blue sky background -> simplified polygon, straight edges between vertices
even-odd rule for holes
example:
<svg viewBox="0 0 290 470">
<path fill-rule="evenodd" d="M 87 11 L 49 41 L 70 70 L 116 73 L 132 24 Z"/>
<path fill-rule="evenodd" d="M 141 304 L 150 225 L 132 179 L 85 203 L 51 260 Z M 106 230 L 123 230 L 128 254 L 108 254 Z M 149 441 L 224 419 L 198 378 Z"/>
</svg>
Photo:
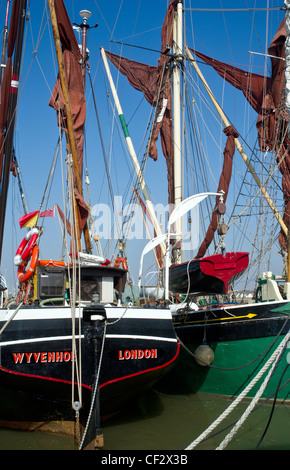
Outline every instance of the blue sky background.
<svg viewBox="0 0 290 470">
<path fill-rule="evenodd" d="M 29 5 L 30 16 L 24 52 L 23 67 L 19 94 L 20 98 L 15 139 L 15 146 L 28 204 L 31 211 L 39 208 L 58 137 L 55 112 L 47 105 L 55 82 L 57 68 L 50 25 L 46 25 L 48 13 L 44 11 L 45 0 L 30 0 Z M 108 151 L 110 142 L 110 129 L 107 119 L 108 103 L 103 68 L 100 57 L 100 46 L 139 61 L 156 65 L 158 57 L 156 52 L 113 43 L 112 40 L 159 51 L 161 29 L 167 5 L 167 0 L 112 0 L 108 2 L 89 0 L 69 0 L 65 2 L 71 21 L 80 22 L 79 10 L 86 9 L 91 10 L 90 27 L 97 23 L 99 28 L 88 30 L 88 45 L 90 56 L 91 75 L 95 85 L 95 92 L 105 145 Z M 188 45 L 204 53 L 247 70 L 251 62 L 252 71 L 263 74 L 265 64 L 262 56 L 249 54 L 249 51 L 264 53 L 266 39 L 269 44 L 284 15 L 283 11 L 267 12 L 208 12 L 187 10 L 186 34 Z M 88 166 L 90 182 L 90 195 L 92 205 L 109 202 L 109 194 L 105 179 L 105 173 L 92 98 L 87 79 L 87 137 L 85 162 Z M 150 109 L 140 93 L 134 90 L 111 68 L 118 87 L 119 96 L 136 152 L 142 158 L 144 151 L 143 139 Z M 12 178 L 10 184 L 1 272 L 7 279 L 10 290 L 16 281 L 16 269 L 13 265 L 13 258 L 19 244 L 25 234 L 19 229 L 18 220 L 23 213 L 16 180 Z M 200 65 L 218 101 L 223 103 L 229 117 L 239 129 L 245 129 L 245 102 L 241 93 L 223 84 L 219 76 L 208 67 Z M 153 202 L 167 204 L 167 187 L 165 163 L 160 150 L 158 163 L 148 160 L 145 179 L 152 193 Z M 186 0 L 185 9 L 259 8 L 283 6 L 283 2 L 276 0 L 243 0 L 234 2 L 223 0 Z M 131 185 L 129 177 L 132 167 L 128 157 L 123 155 L 121 140 L 111 157 L 112 181 L 117 195 L 123 195 Z M 61 234 L 58 219 L 46 219 L 40 248 L 42 259 L 61 257 Z M 140 255 L 144 244 L 144 239 L 128 245 L 128 256 L 134 278 L 136 282 Z M 47 208 L 57 203 L 62 207 L 61 166 L 59 161 Z M 217 154 L 212 172 L 217 176 L 222 162 L 221 155 Z M 0 24 L 4 25 L 6 1 L 2 0 L 0 4 Z M 215 124 L 216 139 L 220 140 L 221 128 Z M 254 128 L 256 118 L 252 112 L 251 122 Z M 214 181 L 212 191 L 217 190 Z"/>
</svg>

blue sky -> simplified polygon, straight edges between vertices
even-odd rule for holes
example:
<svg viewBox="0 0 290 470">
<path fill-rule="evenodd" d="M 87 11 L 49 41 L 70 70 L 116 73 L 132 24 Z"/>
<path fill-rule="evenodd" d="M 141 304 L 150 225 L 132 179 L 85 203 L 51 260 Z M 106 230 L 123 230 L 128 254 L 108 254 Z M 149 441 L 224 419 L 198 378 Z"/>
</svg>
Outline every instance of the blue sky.
<svg viewBox="0 0 290 470">
<path fill-rule="evenodd" d="M 43 16 L 44 0 L 31 0 L 29 4 L 30 16 L 24 54 L 19 107 L 15 141 L 16 154 L 20 165 L 26 197 L 31 211 L 38 210 L 57 141 L 56 113 L 47 106 L 57 73 L 55 55 L 52 51 L 50 28 L 45 28 L 36 52 L 36 45 Z M 116 44 L 112 40 L 155 50 L 159 50 L 161 28 L 168 2 L 164 0 L 131 0 L 103 2 L 92 0 L 76 0 L 65 2 L 71 21 L 80 22 L 79 10 L 86 8 L 93 13 L 88 23 L 92 26 L 98 23 L 98 28 L 89 30 L 88 37 L 91 70 L 106 148 L 109 149 L 110 137 L 109 126 L 105 119 L 108 106 L 103 69 L 99 50 L 101 46 L 114 52 L 121 52 L 132 59 L 156 65 L 158 54 L 152 51 Z M 246 69 L 251 60 L 254 72 L 263 73 L 264 64 L 263 58 L 257 55 L 253 56 L 248 51 L 265 52 L 265 41 L 267 36 L 269 43 L 282 19 L 283 11 L 270 12 L 270 26 L 266 27 L 267 12 L 221 12 L 187 11 L 186 33 L 189 45 L 204 53 Z M 97 128 L 92 98 L 87 84 L 88 95 L 87 108 L 87 129 L 86 160 L 89 170 L 91 203 L 107 203 L 109 198 L 100 143 Z M 125 117 L 137 154 L 142 157 L 144 150 L 143 141 L 144 131 L 150 110 L 142 95 L 129 87 L 125 80 L 113 71 Z M 25 233 L 19 229 L 18 220 L 23 213 L 15 179 L 10 184 L 1 272 L 6 277 L 10 288 L 16 277 L 16 268 L 12 266 L 14 254 Z M 238 123 L 241 129 L 244 125 L 244 101 L 239 92 L 229 94 L 218 76 L 207 67 L 201 65 L 218 100 L 224 103 L 231 120 Z M 164 161 L 160 151 L 158 163 L 148 161 L 145 177 L 155 202 L 166 204 L 167 200 L 166 185 L 166 174 Z M 120 142 L 113 154 L 111 163 L 114 188 L 119 196 L 128 188 L 131 164 L 128 157 L 122 155 Z M 57 258 L 61 255 L 60 230 L 57 217 L 52 220 L 47 219 L 41 247 L 41 258 Z M 206 4 L 206 8 L 258 8 L 283 6 L 281 1 L 252 0 L 244 1 L 209 0 Z M 59 162 L 48 205 L 59 204 L 62 208 L 61 181 L 61 166 Z M 139 265 L 139 257 L 145 240 L 138 240 L 131 251 L 133 275 L 136 281 Z M 186 8 L 205 8 L 204 0 L 186 1 Z M 1 1 L 0 17 L 3 25 L 7 1 Z M 217 168 L 212 171 L 217 174 L 221 156 L 216 160 Z"/>
</svg>

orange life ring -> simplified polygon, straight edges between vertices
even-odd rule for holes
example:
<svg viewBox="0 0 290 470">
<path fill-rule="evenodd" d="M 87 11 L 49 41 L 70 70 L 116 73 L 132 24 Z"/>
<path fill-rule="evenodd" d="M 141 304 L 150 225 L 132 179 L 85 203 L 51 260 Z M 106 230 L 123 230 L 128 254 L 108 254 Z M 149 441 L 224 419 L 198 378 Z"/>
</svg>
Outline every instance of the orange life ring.
<svg viewBox="0 0 290 470">
<path fill-rule="evenodd" d="M 115 261 L 114 262 L 114 267 L 115 267 L 119 268 L 121 263 L 122 263 L 122 266 L 124 270 L 128 270 L 126 258 L 122 257 L 116 257 Z"/>
<path fill-rule="evenodd" d="M 32 251 L 30 264 L 28 268 L 29 269 L 24 270 L 24 264 L 20 265 L 18 269 L 17 275 L 19 282 L 26 282 L 33 274 L 36 268 L 38 259 L 39 249 L 38 245 L 34 245 Z"/>
<path fill-rule="evenodd" d="M 62 261 L 48 260 L 38 260 L 38 265 L 44 267 L 48 266 L 53 267 L 62 267 L 69 266 L 71 265 Z"/>
<path fill-rule="evenodd" d="M 39 231 L 37 228 L 32 228 L 26 235 L 20 244 L 16 252 L 14 259 L 14 264 L 17 266 L 22 265 L 28 258 L 31 254 L 32 250 L 36 243 L 38 237 Z"/>
</svg>

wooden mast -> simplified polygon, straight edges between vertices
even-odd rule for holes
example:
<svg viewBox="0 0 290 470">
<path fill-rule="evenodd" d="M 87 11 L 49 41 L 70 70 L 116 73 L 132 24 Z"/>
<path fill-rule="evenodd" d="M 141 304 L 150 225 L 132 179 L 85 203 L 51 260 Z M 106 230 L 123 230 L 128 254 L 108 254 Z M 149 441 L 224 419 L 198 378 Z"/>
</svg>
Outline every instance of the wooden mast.
<svg viewBox="0 0 290 470">
<path fill-rule="evenodd" d="M 2 49 L 1 60 L 1 67 L 0 82 L 2 83 L 3 76 L 4 74 L 4 70 L 6 63 L 6 50 L 7 46 L 8 30 L 8 19 L 10 3 L 11 0 L 7 0 L 6 15 L 5 19 L 5 23 L 3 33 Z"/>
<path fill-rule="evenodd" d="M 173 76 L 173 110 L 174 114 L 173 123 L 173 145 L 174 167 L 174 203 L 175 209 L 182 201 L 182 173 L 181 169 L 182 165 L 181 140 L 181 110 L 180 79 L 181 81 L 180 65 L 183 59 L 183 35 L 182 12 L 182 1 L 179 0 L 176 7 L 173 24 L 173 68 L 172 72 Z M 181 263 L 182 259 L 181 241 L 182 227 L 182 221 L 180 217 L 175 224 L 175 231 L 179 236 L 176 241 L 178 248 L 177 247 L 172 250 L 173 263 Z"/>
<path fill-rule="evenodd" d="M 48 0 L 51 21 L 58 64 L 60 80 L 62 90 L 66 107 L 67 115 L 67 126 L 70 149 L 74 166 L 78 192 L 83 196 L 83 192 L 81 179 L 78 165 L 76 145 L 74 134 L 73 124 L 71 110 L 70 102 L 67 83 L 64 66 L 61 43 L 55 10 L 54 4 L 54 0 Z M 91 252 L 91 247 L 87 225 L 86 225 L 84 229 L 84 235 L 86 248 L 87 252 Z M 77 231 L 78 249 L 81 252 L 80 232 L 79 227 L 76 227 Z"/>
<path fill-rule="evenodd" d="M 0 191 L 0 262 L 2 257 L 2 253 L 5 221 L 8 190 L 10 177 L 9 177 L 13 151 L 13 139 L 16 119 L 16 115 L 15 111 L 17 107 L 18 94 L 19 78 L 22 56 L 23 37 L 24 33 L 26 14 L 26 0 L 21 0 L 19 3 L 19 9 L 17 23 L 17 35 L 14 51 L 13 71 L 14 79 L 11 83 L 11 87 L 9 101 L 9 109 L 7 123 L 7 128 L 4 143 L 4 156 L 5 154 L 4 165 L 2 171 L 2 177 Z"/>
<path fill-rule="evenodd" d="M 104 49 L 101 47 L 101 54 L 105 69 L 109 82 L 115 104 L 125 138 L 128 150 L 130 154 L 133 164 L 140 186 L 143 195 L 152 221 L 153 226 L 156 232 L 157 236 L 161 236 L 162 234 L 161 228 L 156 216 L 156 214 L 152 202 L 150 198 L 149 191 L 146 185 L 145 180 L 140 167 L 134 147 L 134 146 L 127 127 L 124 116 L 120 101 L 119 100 L 117 92 L 110 70 Z M 160 243 L 163 258 L 166 252 L 166 248 L 164 242 Z"/>
</svg>

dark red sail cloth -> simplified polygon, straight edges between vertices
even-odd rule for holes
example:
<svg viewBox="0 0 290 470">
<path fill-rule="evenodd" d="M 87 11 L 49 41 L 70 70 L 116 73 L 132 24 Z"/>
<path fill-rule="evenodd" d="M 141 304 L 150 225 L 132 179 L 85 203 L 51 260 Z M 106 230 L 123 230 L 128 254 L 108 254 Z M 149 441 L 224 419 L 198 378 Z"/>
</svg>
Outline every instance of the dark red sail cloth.
<svg viewBox="0 0 290 470">
<path fill-rule="evenodd" d="M 86 115 L 86 105 L 81 65 L 81 54 L 71 23 L 64 5 L 63 0 L 58 0 L 55 4 L 55 8 L 62 47 L 64 65 L 70 101 L 73 125 L 77 154 L 79 172 L 82 181 L 83 163 L 84 130 Z M 67 111 L 61 87 L 59 75 L 58 77 L 48 104 L 57 111 L 57 116 L 58 124 L 67 133 Z M 80 231 L 82 232 L 86 224 L 88 213 L 88 209 L 81 194 L 79 192 L 75 184 L 75 194 L 79 211 L 79 217 Z"/>
<path fill-rule="evenodd" d="M 4 157 L 4 148 L 5 134 L 7 123 L 8 118 L 9 102 L 10 93 L 17 92 L 17 88 L 11 88 L 12 74 L 12 58 L 14 50 L 16 38 L 18 21 L 18 17 L 20 8 L 20 0 L 14 0 L 13 3 L 11 15 L 9 31 L 7 49 L 7 60 L 2 83 L 1 86 L 0 119 L 0 184 L 2 180 L 3 165 Z M 18 81 L 18 77 L 12 77 L 17 81 Z"/>
<path fill-rule="evenodd" d="M 232 172 L 232 166 L 233 158 L 235 151 L 235 144 L 234 139 L 240 137 L 236 130 L 231 126 L 229 126 L 223 130 L 227 138 L 227 139 L 224 151 L 224 159 L 223 166 L 220 178 L 217 192 L 224 191 L 223 199 L 223 203 L 225 203 L 227 198 Z M 220 215 L 218 211 L 220 200 L 220 196 L 216 196 L 216 205 L 214 210 L 212 214 L 212 218 L 205 236 L 205 238 L 201 244 L 197 253 L 196 258 L 202 258 L 205 254 L 208 247 L 212 241 L 219 222 Z"/>
<path fill-rule="evenodd" d="M 277 118 L 281 111 L 281 102 L 285 85 L 285 54 L 285 41 L 286 37 L 285 20 L 284 18 L 267 51 L 271 57 L 272 72 L 270 77 L 266 77 L 256 74 L 247 72 L 243 70 L 223 62 L 218 61 L 195 50 L 191 49 L 194 54 L 205 62 L 213 67 L 219 75 L 236 88 L 241 90 L 252 107 L 258 113 L 257 126 L 260 142 L 260 147 L 263 152 L 267 149 L 272 150 L 276 144 Z M 284 118 L 288 119 L 285 113 Z"/>
<path fill-rule="evenodd" d="M 172 115 L 171 78 L 170 56 L 167 54 L 172 46 L 172 38 L 174 11 L 177 0 L 171 0 L 167 10 L 162 28 L 161 37 L 161 53 L 157 66 L 153 66 L 137 62 L 106 51 L 105 52 L 108 58 L 121 73 L 125 75 L 132 86 L 139 91 L 142 91 L 146 99 L 152 106 L 156 107 L 156 119 L 153 128 L 149 151 L 149 156 L 156 161 L 158 154 L 156 144 L 160 133 L 162 151 L 166 159 L 168 184 L 168 200 L 170 204 L 174 202 L 174 196 L 173 183 L 174 179 L 173 160 L 173 138 Z"/>
<path fill-rule="evenodd" d="M 66 219 L 64 214 L 60 208 L 58 204 L 56 204 L 57 209 L 60 217 L 61 217 L 63 223 L 66 228 L 67 231 L 70 236 L 72 235 L 72 231 L 70 222 Z"/>
<path fill-rule="evenodd" d="M 213 67 L 219 75 L 236 88 L 241 90 L 252 107 L 258 113 L 257 126 L 260 147 L 261 151 L 272 150 L 276 151 L 276 158 L 279 169 L 282 175 L 282 183 L 284 202 L 284 211 L 283 218 L 287 227 L 289 227 L 290 217 L 290 170 L 289 139 L 286 132 L 288 121 L 288 114 L 285 108 L 285 99 L 284 95 L 285 81 L 285 51 L 286 30 L 284 18 L 267 51 L 271 57 L 271 63 L 272 69 L 270 77 L 264 77 L 256 74 L 250 73 L 225 63 L 218 61 L 195 50 L 191 49 L 194 54 L 205 62 Z M 282 249 L 286 250 L 286 241 L 284 233 L 281 230 L 279 240 Z"/>
<path fill-rule="evenodd" d="M 275 109 L 271 99 L 272 80 L 268 77 L 264 77 L 257 74 L 250 73 L 238 68 L 212 58 L 195 50 L 190 49 L 195 55 L 214 68 L 217 73 L 225 80 L 236 88 L 242 91 L 247 100 L 253 108 L 259 115 L 257 126 L 260 138 L 260 146 L 264 150 L 269 143 L 270 139 L 265 139 L 264 130 L 265 126 L 264 123 L 264 119 L 267 119 L 264 113 L 270 104 L 270 109 Z"/>
</svg>

